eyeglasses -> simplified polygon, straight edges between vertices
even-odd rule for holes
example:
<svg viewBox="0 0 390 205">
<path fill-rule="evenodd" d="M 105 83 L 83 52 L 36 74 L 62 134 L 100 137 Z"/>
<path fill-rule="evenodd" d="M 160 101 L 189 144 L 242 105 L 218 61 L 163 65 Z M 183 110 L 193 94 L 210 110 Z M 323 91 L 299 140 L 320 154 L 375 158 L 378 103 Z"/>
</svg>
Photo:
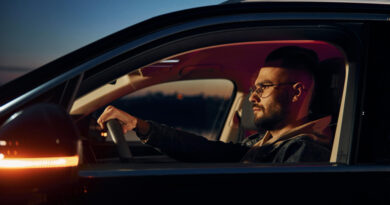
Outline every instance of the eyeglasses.
<svg viewBox="0 0 390 205">
<path fill-rule="evenodd" d="M 252 95 L 254 92 L 258 97 L 262 98 L 265 98 L 271 95 L 272 91 L 272 89 L 268 89 L 275 86 L 288 85 L 292 85 L 298 82 L 287 82 L 285 83 L 274 84 L 270 83 L 261 83 L 256 86 L 251 86 L 249 90 L 249 94 Z"/>
</svg>

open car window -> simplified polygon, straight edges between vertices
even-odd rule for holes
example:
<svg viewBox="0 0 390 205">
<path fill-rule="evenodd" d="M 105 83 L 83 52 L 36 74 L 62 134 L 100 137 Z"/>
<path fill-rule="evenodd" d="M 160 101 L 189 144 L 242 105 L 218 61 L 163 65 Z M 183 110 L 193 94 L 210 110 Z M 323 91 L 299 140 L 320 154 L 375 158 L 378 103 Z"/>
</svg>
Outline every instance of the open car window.
<svg viewBox="0 0 390 205">
<path fill-rule="evenodd" d="M 312 119 L 317 119 L 331 115 L 329 130 L 335 142 L 331 146 L 336 152 L 342 131 L 341 119 L 344 113 L 345 102 L 345 94 L 344 85 L 347 81 L 345 58 L 343 52 L 331 44 L 321 41 L 269 41 L 226 44 L 198 49 L 178 54 L 132 71 L 109 83 L 82 96 L 76 100 L 71 110 L 72 114 L 87 114 L 91 117 L 89 124 L 99 141 L 113 142 L 105 131 L 100 132 L 96 120 L 107 105 L 113 105 L 141 119 L 150 120 L 196 134 L 211 140 L 217 140 L 225 142 L 241 143 L 258 131 L 253 122 L 253 115 L 251 105 L 248 100 L 249 88 L 253 83 L 259 69 L 264 63 L 265 58 L 271 51 L 284 46 L 298 46 L 314 50 L 317 54 L 320 61 L 320 65 L 316 72 L 320 77 L 317 82 L 316 93 L 310 109 Z M 135 132 L 131 131 L 126 134 L 126 140 L 134 142 L 138 141 Z M 332 154 L 332 158 L 336 158 L 337 154 Z M 95 137 L 88 136 L 88 140 Z"/>
</svg>

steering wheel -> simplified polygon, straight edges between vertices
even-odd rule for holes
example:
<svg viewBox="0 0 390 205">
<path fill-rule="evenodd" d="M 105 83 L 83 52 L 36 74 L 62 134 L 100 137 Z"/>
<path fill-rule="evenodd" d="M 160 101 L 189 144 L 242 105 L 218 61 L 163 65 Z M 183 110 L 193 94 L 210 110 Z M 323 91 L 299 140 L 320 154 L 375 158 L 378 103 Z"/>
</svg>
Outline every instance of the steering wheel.
<svg viewBox="0 0 390 205">
<path fill-rule="evenodd" d="M 123 133 L 121 124 L 120 123 L 117 119 L 111 119 L 106 122 L 106 126 L 111 137 L 115 144 L 121 161 L 123 162 L 127 162 L 131 160 L 132 159 L 132 155 L 129 146 L 128 146 Z"/>
</svg>

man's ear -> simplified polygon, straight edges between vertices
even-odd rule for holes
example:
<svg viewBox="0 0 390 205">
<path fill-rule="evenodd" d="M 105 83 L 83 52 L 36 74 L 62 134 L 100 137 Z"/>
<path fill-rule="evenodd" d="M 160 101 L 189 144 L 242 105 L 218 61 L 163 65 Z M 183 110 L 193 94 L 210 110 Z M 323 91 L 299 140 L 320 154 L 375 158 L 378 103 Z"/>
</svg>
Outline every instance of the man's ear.
<svg viewBox="0 0 390 205">
<path fill-rule="evenodd" d="M 304 84 L 300 82 L 298 82 L 293 85 L 293 93 L 292 102 L 298 102 L 301 97 L 302 99 L 304 88 L 305 90 Z"/>
</svg>

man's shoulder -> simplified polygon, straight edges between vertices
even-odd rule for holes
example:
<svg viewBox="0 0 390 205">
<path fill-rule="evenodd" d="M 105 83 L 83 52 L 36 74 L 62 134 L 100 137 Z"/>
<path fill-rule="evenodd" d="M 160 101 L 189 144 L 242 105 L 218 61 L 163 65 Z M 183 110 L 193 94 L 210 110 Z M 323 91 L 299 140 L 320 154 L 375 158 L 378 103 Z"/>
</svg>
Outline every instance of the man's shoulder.
<svg viewBox="0 0 390 205">
<path fill-rule="evenodd" d="M 329 145 L 321 143 L 321 142 L 314 140 L 312 134 L 304 134 L 294 137 L 280 143 L 277 149 L 278 150 L 275 159 L 276 161 L 287 162 L 309 162 L 324 161 L 328 161 L 330 157 L 330 149 Z"/>
<path fill-rule="evenodd" d="M 282 143 L 282 146 L 290 146 L 294 145 L 305 146 L 313 147 L 311 146 L 318 147 L 323 147 L 327 149 L 330 149 L 330 145 L 316 139 L 321 138 L 322 138 L 320 134 L 315 134 L 309 133 L 311 134 L 301 134 L 294 137 L 290 138 L 286 140 Z"/>
</svg>

